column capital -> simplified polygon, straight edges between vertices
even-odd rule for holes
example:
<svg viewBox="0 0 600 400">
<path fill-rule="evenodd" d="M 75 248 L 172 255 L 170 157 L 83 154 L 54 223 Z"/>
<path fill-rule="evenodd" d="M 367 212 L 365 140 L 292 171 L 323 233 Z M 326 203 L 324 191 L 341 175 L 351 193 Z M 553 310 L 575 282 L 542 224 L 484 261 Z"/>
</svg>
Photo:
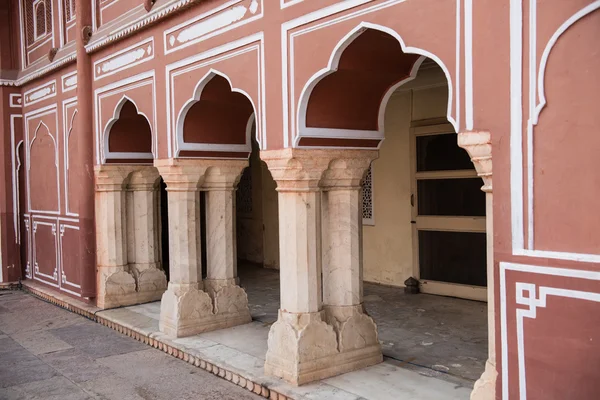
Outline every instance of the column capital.
<svg viewBox="0 0 600 400">
<path fill-rule="evenodd" d="M 124 189 L 131 173 L 135 170 L 135 166 L 111 165 L 95 165 L 94 170 L 96 189 L 97 192 L 108 191 L 120 191 Z"/>
<path fill-rule="evenodd" d="M 274 179 L 278 185 L 278 190 L 317 190 L 324 179 L 328 186 L 345 186 L 350 185 L 359 186 L 363 176 L 371 161 L 378 157 L 378 151 L 374 150 L 314 149 L 300 149 L 289 148 L 280 150 L 261 151 L 260 155 L 262 160 L 266 163 Z"/>
<path fill-rule="evenodd" d="M 202 189 L 211 190 L 233 190 L 239 182 L 243 169 L 249 166 L 249 161 L 246 159 L 242 160 L 211 160 L 211 166 L 207 169 L 202 187 Z"/>
<path fill-rule="evenodd" d="M 135 191 L 146 190 L 152 190 L 157 188 L 160 177 L 159 171 L 153 166 L 142 166 L 135 170 L 130 176 L 128 184 L 128 189 Z"/>
<path fill-rule="evenodd" d="M 457 140 L 458 146 L 466 150 L 475 166 L 478 176 L 482 178 L 484 182 L 484 186 L 482 187 L 482 191 L 492 193 L 492 152 L 491 135 L 489 131 L 467 131 L 465 132 L 460 132 L 457 136 Z"/>
<path fill-rule="evenodd" d="M 154 165 L 167 185 L 167 191 L 198 191 L 204 180 L 207 169 L 211 166 L 212 160 L 192 159 L 163 159 L 154 161 Z"/>
<path fill-rule="evenodd" d="M 325 172 L 320 186 L 326 190 L 330 190 L 338 188 L 350 188 L 348 187 L 360 188 L 361 183 L 372 161 L 378 158 L 379 154 L 378 150 L 336 150 L 332 155 L 333 157 L 329 164 L 328 168 Z"/>
</svg>

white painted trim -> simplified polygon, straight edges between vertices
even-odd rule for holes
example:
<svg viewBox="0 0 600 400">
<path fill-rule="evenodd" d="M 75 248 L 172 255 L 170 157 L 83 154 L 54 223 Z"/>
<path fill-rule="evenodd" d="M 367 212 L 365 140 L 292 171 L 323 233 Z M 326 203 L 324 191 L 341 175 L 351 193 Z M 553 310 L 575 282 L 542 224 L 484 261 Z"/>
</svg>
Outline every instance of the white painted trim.
<svg viewBox="0 0 600 400">
<path fill-rule="evenodd" d="M 242 145 L 226 144 L 190 143 L 184 142 L 183 131 L 184 124 L 187 113 L 200 99 L 203 91 L 205 87 L 215 76 L 219 76 L 227 80 L 230 88 L 231 92 L 239 93 L 245 96 L 250 102 L 254 111 L 253 116 L 257 111 L 250 95 L 243 90 L 234 87 L 230 78 L 225 74 L 212 68 L 199 81 L 194 90 L 192 98 L 187 101 L 182 108 L 179 113 L 176 120 L 176 140 L 175 157 L 179 157 L 180 151 L 216 151 L 231 152 L 236 151 L 243 152 L 247 151 L 249 154 L 252 150 L 251 145 L 251 131 L 246 126 L 246 143 Z M 250 126 L 253 121 L 252 115 L 249 122 Z"/>
<path fill-rule="evenodd" d="M 15 135 L 15 118 L 22 118 L 22 115 L 16 114 L 10 114 L 10 126 L 11 160 L 12 189 L 13 199 L 13 212 L 14 216 L 13 220 L 15 237 L 15 242 L 19 244 L 19 225 L 18 221 L 19 217 L 19 199 L 18 192 L 19 188 L 18 181 L 18 170 L 20 165 L 17 167 L 17 151 L 15 145 L 16 140 Z M 21 141 L 18 143 L 22 143 L 22 139 Z"/>
<path fill-rule="evenodd" d="M 523 7 L 522 0 L 511 0 L 510 7 L 510 28 L 511 112 L 510 160 L 511 166 L 510 180 L 511 194 L 511 218 L 512 254 L 517 255 L 596 263 L 600 261 L 600 254 L 591 254 L 538 250 L 534 249 L 534 215 L 533 196 L 534 192 L 533 173 L 534 166 L 533 157 L 533 130 L 538 121 L 539 115 L 546 103 L 544 85 L 546 65 L 551 51 L 561 35 L 570 27 L 586 15 L 600 8 L 600 0 L 596 0 L 580 10 L 565 21 L 555 32 L 546 45 L 538 68 L 536 58 L 537 40 L 536 25 L 537 4 L 534 0 L 530 0 L 529 41 L 529 114 L 526 136 L 527 143 L 528 165 L 527 184 L 528 190 L 527 203 L 523 197 L 523 152 L 522 148 L 523 134 L 522 124 L 523 120 L 522 107 L 523 84 L 522 79 L 522 29 Z M 524 238 L 524 207 L 528 208 L 528 218 L 527 222 L 528 240 L 525 245 Z M 536 86 L 538 99 L 536 104 Z"/>
<path fill-rule="evenodd" d="M 63 11 L 65 4 L 64 5 L 64 0 L 59 0 L 58 3 L 58 9 L 59 29 L 58 27 L 59 33 L 58 31 L 59 37 L 59 47 L 63 47 L 65 43 L 65 22 L 63 18 Z M 51 16 L 54 18 L 54 15 Z M 53 34 L 54 36 L 54 31 Z"/>
<path fill-rule="evenodd" d="M 600 272 L 596 271 L 580 270 L 536 266 L 504 262 L 500 262 L 500 295 L 501 317 L 501 354 L 503 367 L 501 372 L 502 376 L 502 399 L 509 399 L 508 337 L 507 302 L 506 271 L 516 271 L 529 273 L 600 281 Z M 540 287 L 540 300 L 526 301 L 522 294 L 525 289 L 529 290 L 531 295 L 532 285 L 517 282 L 516 303 L 530 305 L 530 310 L 516 310 L 517 316 L 517 331 L 519 366 L 519 380 L 524 384 L 520 384 L 520 400 L 527 400 L 523 397 L 526 384 L 524 362 L 522 321 L 523 317 L 535 317 L 535 307 L 540 305 L 542 301 L 545 307 L 545 299 L 548 294 L 587 300 L 600 301 L 600 294 L 545 287 Z M 519 319 L 521 327 L 519 331 Z"/>
<path fill-rule="evenodd" d="M 534 127 L 537 125 L 540 113 L 546 104 L 545 89 L 545 72 L 549 56 L 552 49 L 562 34 L 569 28 L 585 16 L 600 8 L 600 0 L 597 0 L 583 8 L 566 20 L 554 33 L 546 45 L 541 57 L 540 62 L 539 70 L 536 71 L 537 67 L 537 46 L 536 42 L 537 36 L 536 18 L 537 10 L 537 1 L 533 0 L 529 0 L 530 14 L 530 19 L 529 23 L 530 29 L 529 34 L 530 40 L 529 44 L 530 48 L 529 61 L 529 117 L 527 125 L 527 149 L 528 171 L 527 176 L 528 194 L 527 198 L 528 204 L 528 238 L 527 249 L 534 250 L 534 179 L 533 175 L 534 165 L 534 154 L 533 150 L 534 140 Z M 538 92 L 536 99 L 536 83 Z"/>
<path fill-rule="evenodd" d="M 217 47 L 216 47 L 199 54 L 169 64 L 165 67 L 166 83 L 166 94 L 167 114 L 168 158 L 172 157 L 177 150 L 174 148 L 176 144 L 177 120 L 173 115 L 175 111 L 174 97 L 174 78 L 179 75 L 198 69 L 253 51 L 258 51 L 257 63 L 258 71 L 258 100 L 259 108 L 251 101 L 256 114 L 262 116 L 256 120 L 256 131 L 257 141 L 261 149 L 264 149 L 266 145 L 266 109 L 261 105 L 265 104 L 265 94 L 263 90 L 265 87 L 264 76 L 265 78 L 264 63 L 264 36 L 263 31 Z M 199 64 L 194 64 L 199 61 L 204 61 Z M 184 67 L 188 68 L 180 69 Z"/>
<path fill-rule="evenodd" d="M 63 93 L 69 91 L 74 90 L 77 86 L 78 77 L 77 75 L 77 71 L 74 71 L 61 76 L 61 88 Z"/>
<path fill-rule="evenodd" d="M 294 60 L 293 41 L 295 37 L 329 26 L 355 18 L 366 14 L 384 9 L 406 1 L 407 0 L 390 0 L 326 21 L 314 26 L 310 26 L 295 32 L 288 38 L 288 31 L 326 17 L 366 3 L 370 0 L 347 0 L 308 14 L 282 24 L 282 76 L 283 120 L 284 125 L 283 133 L 284 147 L 289 147 L 290 131 L 290 124 L 292 129 L 296 128 L 294 111 L 295 107 L 294 80 L 291 79 L 290 90 L 288 94 L 288 84 L 289 76 L 294 77 Z M 456 114 L 456 119 L 451 116 L 453 95 L 452 80 L 448 70 L 438 57 L 424 50 L 412 47 L 406 47 L 406 50 L 419 50 L 419 52 L 413 51 L 417 54 L 428 56 L 438 63 L 447 77 L 449 93 L 448 110 L 448 119 L 458 130 L 460 114 Z M 379 25 L 371 24 L 373 26 L 379 27 L 378 30 L 388 33 L 393 32 L 392 36 L 399 39 L 400 44 L 404 44 L 399 35 L 391 29 Z M 290 122 L 290 107 L 292 111 L 292 116 Z M 288 61 L 292 65 L 288 70 Z M 290 51 L 288 54 L 288 46 L 290 46 Z"/>
<path fill-rule="evenodd" d="M 517 249 L 523 249 L 524 234 L 523 229 L 523 191 L 522 187 L 523 183 L 522 168 L 523 157 L 522 152 L 522 33 L 522 0 L 510 0 L 510 124 L 511 128 L 510 143 L 510 177 L 511 199 L 511 228 L 513 255 Z"/>
<path fill-rule="evenodd" d="M 27 91 L 23 95 L 23 100 L 24 106 L 29 106 L 56 96 L 57 92 L 57 83 L 56 79 L 46 82 Z M 44 94 L 40 97 L 32 101 L 27 100 L 29 95 L 33 93 L 34 94 L 38 92 L 42 92 L 45 88 L 49 88 L 49 93 Z"/>
<path fill-rule="evenodd" d="M 82 296 L 78 293 L 70 290 L 63 287 L 63 285 L 67 285 L 81 290 L 81 285 L 68 281 L 67 277 L 64 271 L 63 258 L 63 243 L 62 238 L 66 229 L 66 228 L 79 231 L 80 229 L 78 226 L 59 223 L 60 229 L 59 227 L 60 233 L 58 236 L 59 262 L 60 269 L 59 276 L 60 277 L 59 282 L 60 289 L 71 294 L 81 297 Z"/>
<path fill-rule="evenodd" d="M 23 5 L 24 0 L 19 0 L 19 12 L 20 40 L 21 70 L 25 69 L 27 65 L 26 58 L 27 37 L 25 33 L 25 28 L 24 24 L 25 20 L 24 14 Z"/>
<path fill-rule="evenodd" d="M 289 7 L 303 2 L 305 0 L 290 0 L 288 1 L 284 0 L 280 0 L 280 9 L 284 9 Z"/>
<path fill-rule="evenodd" d="M 464 26 L 465 38 L 465 126 L 466 130 L 473 130 L 474 124 L 473 77 L 473 0 L 464 0 L 465 16 Z"/>
<path fill-rule="evenodd" d="M 329 60 L 327 67 L 314 74 L 307 82 L 300 95 L 297 113 L 297 133 L 293 141 L 293 147 L 300 147 L 299 142 L 304 137 L 323 137 L 353 139 L 370 139 L 383 140 L 385 137 L 385 131 L 384 124 L 387 105 L 394 91 L 404 84 L 410 82 L 416 78 L 419 67 L 425 59 L 425 55 L 416 60 L 411 69 L 409 76 L 396 83 L 386 91 L 379 106 L 378 117 L 378 131 L 341 129 L 315 128 L 306 126 L 306 113 L 312 92 L 321 80 L 327 76 L 337 71 L 341 57 L 348 46 L 357 38 L 368 29 L 374 29 L 388 34 L 397 39 L 401 47 L 403 52 L 409 52 L 403 41 L 395 32 L 387 28 L 378 25 L 362 22 L 342 38 L 334 48 Z M 292 99 L 292 108 L 294 103 L 294 99 Z M 294 119 L 292 115 L 292 124 L 294 123 Z M 295 34 L 290 37 L 294 38 Z"/>
<path fill-rule="evenodd" d="M 109 145 L 109 137 L 113 126 L 119 119 L 122 108 L 127 102 L 131 102 L 134 106 L 138 115 L 142 115 L 146 120 L 150 126 L 152 149 L 154 146 L 154 138 L 153 138 L 155 129 L 153 127 L 148 116 L 141 112 L 136 102 L 127 95 L 123 95 L 121 99 L 118 102 L 113 112 L 113 115 L 104 128 L 102 136 L 103 141 L 102 156 L 102 164 L 106 163 L 107 159 L 115 160 L 120 159 L 138 159 L 142 160 L 146 159 L 150 160 L 154 159 L 154 153 L 126 152 L 111 152 Z"/>
<path fill-rule="evenodd" d="M 243 18 L 249 10 L 252 14 L 251 6 L 246 9 L 244 5 L 237 5 L 244 0 L 231 0 L 215 8 L 210 10 L 164 31 L 163 35 L 164 55 L 183 49 L 242 26 L 262 18 L 264 14 L 264 0 L 260 0 L 260 13 L 246 19 Z M 171 44 L 171 39 L 178 40 L 174 37 L 170 38 L 171 33 L 187 26 L 191 29 L 196 23 L 203 24 L 210 22 L 213 21 L 206 30 L 206 34 L 200 34 L 196 37 L 186 41 L 185 43 L 175 47 L 168 48 L 167 44 Z M 244 13 L 242 19 L 229 22 L 221 20 L 223 13 L 234 13 L 239 7 L 244 8 Z M 204 19 L 206 21 L 197 22 Z M 258 0 L 253 0 L 257 3 Z"/>
<path fill-rule="evenodd" d="M 152 129 L 153 139 L 153 154 L 157 154 L 158 144 L 156 130 L 157 123 L 156 108 L 156 93 L 155 70 L 152 70 L 109 84 L 94 91 L 95 128 L 96 144 L 96 163 L 100 164 L 104 158 L 103 140 L 102 136 L 106 130 L 101 129 L 102 107 L 102 100 L 107 97 L 132 90 L 141 87 L 148 85 L 152 85 L 153 99 L 152 107 L 153 113 L 153 124 L 150 124 Z M 145 116 L 148 121 L 151 119 Z M 139 107 L 136 106 L 139 113 Z"/>
<path fill-rule="evenodd" d="M 22 108 L 23 106 L 23 98 L 21 94 L 15 93 L 11 93 L 9 96 L 9 106 L 11 107 L 18 108 Z"/>
<path fill-rule="evenodd" d="M 97 4 L 97 0 L 91 0 L 92 2 L 92 8 L 91 12 L 92 16 L 92 32 L 96 32 L 98 27 L 97 24 L 97 9 L 98 5 Z"/>
<path fill-rule="evenodd" d="M 17 144 L 15 148 L 16 168 L 15 166 L 16 172 L 16 188 L 15 190 L 17 194 L 17 216 L 21 215 L 22 210 L 20 208 L 20 200 L 21 200 L 19 196 L 20 188 L 19 176 L 18 176 L 20 168 L 22 165 L 22 161 L 19 155 L 19 148 L 23 146 L 24 141 L 22 138 Z M 17 221 L 17 244 L 21 244 L 21 234 L 20 225 Z M 25 150 L 24 153 L 25 156 Z"/>
<path fill-rule="evenodd" d="M 57 288 L 60 288 L 58 276 L 59 266 L 59 258 L 57 244 L 58 236 L 56 232 L 57 224 L 56 218 L 53 223 L 47 222 L 38 221 L 34 218 L 32 218 L 33 230 L 32 238 L 33 262 L 34 267 L 33 270 L 33 279 L 38 280 L 42 282 Z M 56 274 L 56 277 L 52 276 L 39 272 L 39 269 L 37 259 L 37 248 L 35 239 L 38 225 L 43 225 L 50 226 L 53 234 L 55 238 L 55 246 L 54 246 L 56 255 L 55 258 L 55 268 L 53 273 Z M 43 277 L 51 281 L 56 282 L 56 284 L 47 281 L 39 278 L 39 277 Z"/>
<path fill-rule="evenodd" d="M 33 31 L 34 42 L 31 44 L 35 43 L 39 39 L 43 38 L 48 33 L 46 15 L 47 13 L 45 0 L 34 0 L 32 7 Z M 45 32 L 41 33 L 37 31 L 37 21 L 38 7 L 44 6 L 44 31 Z"/>
<path fill-rule="evenodd" d="M 78 214 L 69 211 L 69 181 L 68 177 L 69 165 L 69 141 L 71 133 L 73 129 L 77 112 L 77 97 L 73 97 L 62 101 L 63 119 L 63 130 L 64 138 L 63 161 L 64 165 L 63 172 L 64 176 L 65 204 L 65 211 L 66 215 L 74 216 L 78 216 Z M 75 111 L 73 113 L 69 122 L 68 121 L 68 115 L 69 109 L 75 107 Z"/>
<path fill-rule="evenodd" d="M 94 62 L 93 70 L 94 72 L 94 82 L 99 80 L 148 61 L 154 59 L 155 51 L 154 40 L 154 36 L 151 36 L 134 44 L 104 57 Z M 111 62 L 116 62 L 116 65 L 109 71 L 101 75 L 103 66 Z M 142 54 L 134 54 L 141 50 Z M 148 47 L 141 48 L 148 43 Z M 133 56 L 133 58 L 128 58 L 128 56 Z"/>
<path fill-rule="evenodd" d="M 60 215 L 61 211 L 60 180 L 59 163 L 58 165 L 59 153 L 59 149 L 58 134 L 59 130 L 57 104 L 51 104 L 51 105 L 35 110 L 25 114 L 24 123 L 26 143 L 25 149 L 26 169 L 26 179 L 27 197 L 28 211 L 31 213 L 43 213 L 47 214 Z M 42 125 L 47 129 L 49 135 L 53 141 L 55 149 L 55 163 L 57 179 L 57 210 L 34 210 L 31 205 L 31 181 L 30 177 L 31 155 L 31 148 L 37 136 L 38 131 Z M 30 142 L 29 120 L 35 118 L 40 118 L 54 113 L 55 117 L 55 135 L 58 137 L 54 137 L 49 127 L 48 127 L 41 119 L 36 128 L 32 139 Z"/>
</svg>

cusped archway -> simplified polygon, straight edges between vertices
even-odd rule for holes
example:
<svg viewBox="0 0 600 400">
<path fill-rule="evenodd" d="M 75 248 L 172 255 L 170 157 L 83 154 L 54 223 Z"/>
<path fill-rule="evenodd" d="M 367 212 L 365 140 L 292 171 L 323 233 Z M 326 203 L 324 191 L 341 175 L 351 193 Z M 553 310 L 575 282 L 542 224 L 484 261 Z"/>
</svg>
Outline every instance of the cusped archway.
<svg viewBox="0 0 600 400">
<path fill-rule="evenodd" d="M 233 88 L 229 80 L 225 75 L 215 71 L 211 71 L 199 82 L 194 92 L 194 96 L 184 106 L 177 120 L 177 140 L 176 157 L 214 157 L 247 158 L 251 151 L 251 139 L 255 117 L 255 111 L 254 106 L 248 95 L 241 90 Z"/>
<path fill-rule="evenodd" d="M 151 162 L 153 158 L 152 137 L 152 129 L 146 116 L 139 112 L 134 102 L 127 97 L 123 97 L 117 106 L 113 117 L 107 126 L 105 131 L 104 142 L 104 150 L 103 161 L 106 163 L 147 163 Z"/>
</svg>

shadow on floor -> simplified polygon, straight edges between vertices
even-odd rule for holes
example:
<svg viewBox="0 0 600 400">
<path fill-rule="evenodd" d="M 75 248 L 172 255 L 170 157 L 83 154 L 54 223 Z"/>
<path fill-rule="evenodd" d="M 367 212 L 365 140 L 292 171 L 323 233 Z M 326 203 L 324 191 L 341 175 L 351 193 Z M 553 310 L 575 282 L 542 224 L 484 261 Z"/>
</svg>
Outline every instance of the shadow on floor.
<svg viewBox="0 0 600 400">
<path fill-rule="evenodd" d="M 425 294 L 406 295 L 402 288 L 388 287 L 370 283 L 364 283 L 364 302 L 367 312 L 377 322 L 379 338 L 384 354 L 392 364 L 416 370 L 421 374 L 428 374 L 466 386 L 472 386 L 483 372 L 487 355 L 487 303 Z M 279 289 L 279 271 L 241 262 L 238 267 L 241 285 L 246 289 L 253 319 L 268 324 L 275 323 L 280 302 Z"/>
</svg>

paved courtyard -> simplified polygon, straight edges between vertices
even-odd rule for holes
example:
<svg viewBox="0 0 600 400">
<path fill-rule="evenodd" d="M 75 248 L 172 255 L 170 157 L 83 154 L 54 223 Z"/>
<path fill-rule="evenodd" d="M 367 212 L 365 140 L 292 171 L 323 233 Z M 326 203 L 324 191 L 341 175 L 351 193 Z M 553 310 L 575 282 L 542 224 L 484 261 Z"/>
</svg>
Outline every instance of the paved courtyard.
<svg viewBox="0 0 600 400">
<path fill-rule="evenodd" d="M 232 400 L 260 399 L 261 398 L 233 384 L 101 325 L 47 303 L 32 296 L 19 291 L 0 291 L 0 400 L 28 399 L 61 400 L 95 399 L 142 400 L 209 399 Z"/>
</svg>

